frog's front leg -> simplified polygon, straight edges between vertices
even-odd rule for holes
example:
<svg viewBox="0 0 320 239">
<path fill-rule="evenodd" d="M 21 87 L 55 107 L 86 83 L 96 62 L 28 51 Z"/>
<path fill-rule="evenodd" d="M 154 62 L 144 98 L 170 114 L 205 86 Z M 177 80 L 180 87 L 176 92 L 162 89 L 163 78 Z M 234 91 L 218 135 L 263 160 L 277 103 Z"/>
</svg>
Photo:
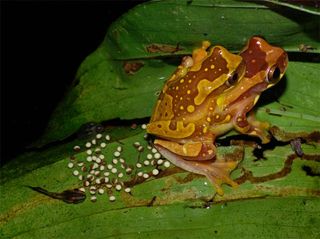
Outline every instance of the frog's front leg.
<svg viewBox="0 0 320 239">
<path fill-rule="evenodd" d="M 263 144 L 270 142 L 271 137 L 269 133 L 268 132 L 268 128 L 269 130 L 270 126 L 268 122 L 261 122 L 256 120 L 254 116 L 253 112 L 250 112 L 248 117 L 247 118 L 245 113 L 239 114 L 236 118 L 235 116 L 234 123 L 235 129 L 241 133 L 253 136 L 256 136 L 260 138 Z"/>
<path fill-rule="evenodd" d="M 239 185 L 231 179 L 230 176 L 231 171 L 235 169 L 240 161 L 231 161 L 219 160 L 213 159 L 204 161 L 190 160 L 185 160 L 184 157 L 174 153 L 166 148 L 156 143 L 155 146 L 160 153 L 171 162 L 175 165 L 187 171 L 206 176 L 209 181 L 214 185 L 216 191 L 219 195 L 223 195 L 224 193 L 221 187 L 221 184 L 225 183 L 233 187 L 237 187 Z"/>
</svg>

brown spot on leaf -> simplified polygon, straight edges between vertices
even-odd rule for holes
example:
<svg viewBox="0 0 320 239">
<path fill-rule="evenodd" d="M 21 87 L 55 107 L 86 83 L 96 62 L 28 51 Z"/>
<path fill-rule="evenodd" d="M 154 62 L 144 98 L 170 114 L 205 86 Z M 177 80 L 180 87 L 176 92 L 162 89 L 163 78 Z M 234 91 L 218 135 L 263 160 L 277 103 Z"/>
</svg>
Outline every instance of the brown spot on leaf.
<svg viewBox="0 0 320 239">
<path fill-rule="evenodd" d="M 302 52 L 306 52 L 304 53 L 311 51 L 309 50 L 314 50 L 318 49 L 314 47 L 313 46 L 304 44 L 300 44 L 299 46 L 299 50 Z"/>
<path fill-rule="evenodd" d="M 154 43 L 155 44 L 148 45 L 146 48 L 147 52 L 150 53 L 175 53 L 182 50 L 184 49 L 180 47 L 178 43 L 176 46 L 164 44 L 160 44 Z"/>
<path fill-rule="evenodd" d="M 154 205 L 154 201 L 155 202 L 157 197 L 156 196 L 152 196 L 154 197 L 152 198 L 147 206 L 150 207 Z"/>
<path fill-rule="evenodd" d="M 124 71 L 128 74 L 132 75 L 138 71 L 142 66 L 143 68 L 144 63 L 142 62 L 124 62 L 123 67 Z"/>
<path fill-rule="evenodd" d="M 238 184 L 241 184 L 247 181 L 249 181 L 252 183 L 260 183 L 273 180 L 276 179 L 282 178 L 286 176 L 291 172 L 293 161 L 295 159 L 299 157 L 295 154 L 290 154 L 287 158 L 284 163 L 284 167 L 278 172 L 267 175 L 266 176 L 258 177 L 253 176 L 252 172 L 243 168 L 243 175 L 235 180 Z M 301 158 L 303 160 L 308 160 L 320 162 L 320 155 L 308 155 L 304 154 Z"/>
<path fill-rule="evenodd" d="M 261 147 L 257 142 L 249 140 L 233 139 L 230 140 L 230 145 L 239 146 L 246 146 L 254 148 L 256 148 L 260 149 Z"/>
<path fill-rule="evenodd" d="M 289 132 L 286 132 L 282 130 L 276 126 L 272 126 L 270 129 L 271 134 L 278 140 L 281 141 L 286 142 L 299 138 L 303 139 L 307 142 L 320 142 L 320 131 L 314 131 L 310 133 L 302 132 L 293 133 Z"/>
</svg>

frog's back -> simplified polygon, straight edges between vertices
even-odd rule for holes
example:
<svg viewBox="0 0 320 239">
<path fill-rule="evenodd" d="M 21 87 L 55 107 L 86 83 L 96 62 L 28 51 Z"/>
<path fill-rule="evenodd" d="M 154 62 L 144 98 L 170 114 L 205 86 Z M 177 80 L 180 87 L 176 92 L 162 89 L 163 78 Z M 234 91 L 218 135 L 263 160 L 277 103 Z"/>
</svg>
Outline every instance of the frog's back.
<svg viewBox="0 0 320 239">
<path fill-rule="evenodd" d="M 242 60 L 241 57 L 230 53 L 222 47 L 218 46 L 212 48 L 205 59 L 199 63 L 188 68 L 186 74 L 182 75 L 177 74 L 178 69 L 169 80 L 165 84 L 157 102 L 148 127 L 148 132 L 160 136 L 165 136 L 172 135 L 169 137 L 183 138 L 192 134 L 195 129 L 195 122 L 201 121 L 202 119 L 206 118 L 209 107 L 213 110 L 215 103 L 215 95 L 218 95 L 226 89 L 225 82 L 229 78 L 230 74 L 236 70 Z"/>
</svg>

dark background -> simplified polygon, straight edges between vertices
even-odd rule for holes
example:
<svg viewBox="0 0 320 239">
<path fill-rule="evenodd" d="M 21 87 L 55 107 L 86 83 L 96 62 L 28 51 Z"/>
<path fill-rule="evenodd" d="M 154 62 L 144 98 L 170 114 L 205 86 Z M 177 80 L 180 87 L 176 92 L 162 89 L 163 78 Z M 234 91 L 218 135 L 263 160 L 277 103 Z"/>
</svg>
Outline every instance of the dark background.
<svg viewBox="0 0 320 239">
<path fill-rule="evenodd" d="M 1 157 L 0 161 L 2 165 L 24 151 L 25 147 L 38 138 L 44 130 L 52 112 L 62 98 L 74 78 L 77 68 L 87 55 L 94 51 L 102 41 L 109 25 L 129 9 L 142 2 L 137 0 L 91 1 L 14 1 L 1 1 Z"/>
</svg>

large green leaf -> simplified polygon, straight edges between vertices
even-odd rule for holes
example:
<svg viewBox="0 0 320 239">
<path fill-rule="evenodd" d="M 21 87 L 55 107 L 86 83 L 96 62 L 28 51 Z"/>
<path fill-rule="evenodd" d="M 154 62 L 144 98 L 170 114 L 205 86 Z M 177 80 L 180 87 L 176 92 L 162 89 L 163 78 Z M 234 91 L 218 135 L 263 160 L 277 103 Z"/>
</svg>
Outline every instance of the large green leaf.
<svg viewBox="0 0 320 239">
<path fill-rule="evenodd" d="M 108 192 L 97 196 L 97 202 L 90 202 L 90 194 L 86 188 L 87 200 L 74 206 L 38 193 L 25 186 L 38 186 L 56 192 L 82 187 L 83 182 L 73 175 L 75 169 L 86 178 L 88 171 L 81 172 L 82 162 L 88 169 L 93 163 L 87 161 L 86 142 L 92 142 L 91 138 L 78 138 L 25 153 L 0 169 L 0 238 L 7 238 L 123 238 L 276 238 L 319 238 L 320 210 L 320 111 L 318 106 L 320 102 L 319 80 L 320 68 L 318 63 L 311 63 L 318 53 L 297 52 L 289 56 L 290 60 L 286 77 L 276 86 L 263 93 L 256 108 L 258 120 L 268 120 L 273 127 L 273 135 L 280 141 L 274 140 L 260 149 L 240 136 L 234 138 L 245 140 L 244 157 L 239 166 L 230 176 L 240 185 L 236 190 L 224 185 L 225 194 L 219 197 L 205 177 L 186 172 L 173 166 L 167 168 L 161 163 L 159 175 L 152 175 L 155 165 L 143 165 L 149 154 L 156 155 L 149 150 L 144 130 L 127 126 L 108 127 L 104 133 L 110 135 L 111 139 L 102 151 L 106 165 L 111 164 L 117 147 L 122 146 L 121 156 L 134 171 L 127 175 L 117 162 L 113 167 L 119 171 L 109 177 L 115 179 L 120 171 L 125 174 L 117 179 L 124 183 L 123 187 L 131 187 L 131 193 L 126 193 L 123 188 L 119 191 L 102 186 Z M 98 49 L 84 61 L 78 72 L 77 81 L 67 96 L 57 109 L 49 126 L 47 134 L 41 144 L 65 138 L 77 130 L 82 124 L 92 121 L 98 122 L 116 118 L 135 119 L 149 116 L 158 91 L 181 57 L 175 56 L 191 52 L 192 48 L 204 38 L 208 37 L 234 51 L 239 51 L 247 38 L 254 34 L 262 34 L 273 43 L 285 47 L 289 52 L 298 50 L 297 46 L 301 43 L 319 48 L 319 36 L 315 36 L 318 22 L 311 14 L 298 13 L 297 17 L 286 8 L 274 11 L 264 6 L 248 2 L 229 1 L 156 1 L 138 6 L 114 23 L 110 28 L 104 41 Z M 218 158 L 240 159 L 242 146 L 219 146 Z M 128 61 L 144 64 L 140 71 L 125 73 L 123 64 Z M 141 153 L 132 145 L 138 141 L 145 148 Z M 292 149 L 290 140 L 302 137 L 301 146 L 297 142 Z M 147 53 L 145 47 L 150 46 L 163 52 Z M 150 173 L 150 177 L 146 179 L 137 176 L 139 172 Z M 109 193 L 116 197 L 116 202 L 110 202 L 108 198 Z M 73 151 L 73 145 L 81 145 L 81 151 Z M 228 144 L 230 138 L 223 138 L 219 143 Z M 174 53 L 178 41 L 182 50 Z M 141 168 L 136 166 L 137 160 L 143 164 Z M 71 170 L 67 166 L 71 161 L 74 165 Z M 300 157 L 294 152 L 304 152 Z"/>
<path fill-rule="evenodd" d="M 80 205 L 72 206 L 47 198 L 32 191 L 23 185 L 41 186 L 53 191 L 61 191 L 81 186 L 80 182 L 72 174 L 72 170 L 66 168 L 74 144 L 84 145 L 84 141 L 79 139 L 74 142 L 55 147 L 42 151 L 31 152 L 4 166 L 1 171 L 0 230 L 4 237 L 33 238 L 42 237 L 44 233 L 51 237 L 85 237 L 93 233 L 94 237 L 117 236 L 121 238 L 134 238 L 140 235 L 151 238 L 162 238 L 169 234 L 178 237 L 189 234 L 195 237 L 201 237 L 207 233 L 214 235 L 218 234 L 223 238 L 229 238 L 240 233 L 243 238 L 253 237 L 262 238 L 279 237 L 316 238 L 320 235 L 315 226 L 320 222 L 320 181 L 319 177 L 320 165 L 320 145 L 312 141 L 301 145 L 305 156 L 298 158 L 288 143 L 277 143 L 266 146 L 263 159 L 256 158 L 251 147 L 246 148 L 244 160 L 232 176 L 240 185 L 239 189 L 233 190 L 228 187 L 223 187 L 226 193 L 223 197 L 215 196 L 211 205 L 210 200 L 214 195 L 214 191 L 204 177 L 199 177 L 174 168 L 166 169 L 157 177 L 153 177 L 145 182 L 137 180 L 130 196 L 124 192 L 115 193 L 118 202 L 110 203 L 105 195 L 100 196 L 97 203 L 92 203 L 88 200 Z M 299 71 L 298 77 L 288 76 L 276 91 L 281 93 L 278 103 L 271 102 L 263 105 L 258 108 L 258 117 L 269 120 L 273 125 L 285 131 L 298 132 L 295 137 L 304 137 L 306 133 L 319 132 L 319 114 L 316 105 L 320 100 L 316 77 L 320 73 L 315 63 L 305 63 L 291 62 L 292 72 Z M 148 152 L 144 138 L 144 132 L 140 129 L 116 128 L 107 131 L 111 136 L 112 142 L 104 152 L 108 163 L 113 159 L 112 154 L 117 146 L 123 146 L 123 156 L 130 165 L 135 165 L 139 152 L 131 145 L 135 142 L 141 142 L 145 149 L 140 158 L 145 159 Z M 219 155 L 232 152 L 233 148 L 219 147 Z M 75 155 L 80 162 L 85 161 L 85 149 Z M 131 176 L 123 178 L 127 182 L 132 183 Z M 142 168 L 147 172 L 152 170 L 151 166 Z M 319 141 L 319 135 L 312 140 Z M 153 200 L 153 207 L 149 206 Z M 297 69 L 302 69 L 303 74 Z M 240 225 L 235 227 L 230 225 Z"/>
<path fill-rule="evenodd" d="M 90 235 L 95 238 L 103 237 L 132 238 L 140 237 L 155 238 L 163 238 L 169 235 L 180 238 L 188 234 L 194 237 L 202 237 L 209 233 L 213 235 L 217 234 L 222 238 L 229 238 L 241 233 L 238 237 L 247 238 L 293 237 L 317 238 L 319 234 L 316 225 L 320 223 L 320 190 L 319 169 L 320 165 L 319 144 L 310 145 L 302 144 L 305 155 L 300 159 L 296 156 L 288 144 L 278 146 L 271 150 L 266 150 L 264 155 L 268 160 L 258 160 L 252 153 L 252 148 L 246 147 L 245 158 L 238 169 L 231 175 L 241 185 L 237 190 L 225 186 L 225 196 L 214 196 L 214 190 L 205 178 L 181 171 L 172 166 L 168 169 L 162 166 L 160 174 L 145 181 L 141 177 L 133 180 L 138 171 L 151 172 L 154 166 L 134 167 L 139 157 L 142 163 L 151 151 L 147 149 L 143 131 L 121 128 L 109 131 L 112 141 L 102 151 L 106 158 L 107 165 L 114 158 L 113 153 L 120 144 L 123 149 L 121 155 L 128 165 L 132 165 L 135 173 L 118 179 L 126 182 L 125 184 L 132 187 L 132 194 L 110 190 L 116 197 L 116 202 L 109 202 L 107 195 L 99 195 L 96 203 L 91 202 L 89 192 L 85 202 L 77 205 L 66 204 L 37 193 L 24 186 L 40 186 L 56 192 L 83 186 L 81 182 L 71 173 L 76 169 L 81 172 L 80 165 L 68 170 L 67 164 L 71 161 L 67 155 L 59 159 L 53 154 L 51 163 L 34 169 L 24 174 L 18 172 L 28 164 L 22 162 L 18 167 L 6 166 L 1 173 L 11 168 L 10 174 L 5 174 L 5 182 L 0 187 L 1 194 L 0 205 L 0 235 L 4 238 L 41 238 L 45 235 L 50 238 L 84 238 Z M 91 164 L 86 161 L 86 150 L 84 146 L 80 153 L 72 153 L 76 159 L 74 163 L 84 162 L 87 167 Z M 234 147 L 219 147 L 219 157 L 234 151 Z M 144 151 L 139 155 L 137 149 L 131 145 L 135 142 L 140 142 L 144 147 Z M 34 153 L 33 160 L 38 160 L 45 154 Z M 122 170 L 118 164 L 117 169 Z"/>
<path fill-rule="evenodd" d="M 74 84 L 67 96 L 56 109 L 43 138 L 35 145 L 40 146 L 53 141 L 61 140 L 74 133 L 82 125 L 88 122 L 99 122 L 117 118 L 124 119 L 142 118 L 150 116 L 157 95 L 165 80 L 179 63 L 182 54 L 188 54 L 205 39 L 209 39 L 214 44 L 220 44 L 232 51 L 240 51 L 249 37 L 253 35 L 263 35 L 269 42 L 283 47 L 289 52 L 298 52 L 301 44 L 307 51 L 320 53 L 319 34 L 319 16 L 304 13 L 283 7 L 272 9 L 257 3 L 233 1 L 234 0 L 222 1 L 213 0 L 171 1 L 154 1 L 139 5 L 124 15 L 110 26 L 104 40 L 98 49 L 93 53 L 81 64 Z M 128 67 L 133 63 L 143 64 L 139 71 L 132 74 L 125 72 L 124 67 L 126 63 Z M 289 75 L 293 67 L 288 70 Z"/>
</svg>

